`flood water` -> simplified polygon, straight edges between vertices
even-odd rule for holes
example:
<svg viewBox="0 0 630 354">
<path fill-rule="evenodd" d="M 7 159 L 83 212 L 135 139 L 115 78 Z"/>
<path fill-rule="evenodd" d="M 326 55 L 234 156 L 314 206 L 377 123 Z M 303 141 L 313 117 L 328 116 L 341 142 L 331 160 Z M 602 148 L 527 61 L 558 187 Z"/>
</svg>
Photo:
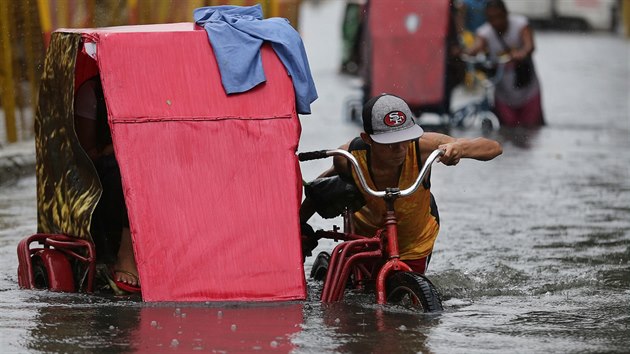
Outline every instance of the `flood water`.
<svg viewBox="0 0 630 354">
<path fill-rule="evenodd" d="M 370 296 L 356 296 L 335 305 L 318 302 L 321 283 L 308 281 L 309 298 L 302 302 L 267 304 L 147 304 L 135 300 L 79 294 L 18 290 L 16 246 L 20 239 L 36 231 L 35 178 L 30 176 L 0 190 L 0 345 L 1 352 L 48 353 L 268 352 L 277 353 L 394 353 L 629 352 L 630 342 L 630 152 L 629 64 L 630 42 L 617 35 L 602 33 L 537 32 L 535 60 L 542 84 L 547 126 L 537 131 L 514 131 L 491 135 L 503 143 L 504 154 L 491 162 L 463 161 L 455 168 L 436 164 L 432 174 L 432 189 L 439 206 L 442 226 L 427 275 L 440 290 L 446 311 L 437 315 L 418 314 L 402 308 L 376 305 Z M 357 93 L 357 82 L 338 75 L 339 24 L 343 1 L 321 1 L 304 5 L 301 29 L 320 96 L 310 116 L 301 116 L 303 130 L 300 151 L 335 148 L 359 132 L 360 127 L 342 118 L 344 100 Z M 316 177 L 331 162 L 321 161 L 302 163 L 305 180 Z M 314 228 L 325 228 L 341 220 L 311 219 Z M 453 130 L 453 136 L 476 136 L 479 132 Z M 333 244 L 323 241 L 315 251 L 330 250 Z M 307 275 L 314 260 L 310 257 L 305 264 Z"/>
</svg>

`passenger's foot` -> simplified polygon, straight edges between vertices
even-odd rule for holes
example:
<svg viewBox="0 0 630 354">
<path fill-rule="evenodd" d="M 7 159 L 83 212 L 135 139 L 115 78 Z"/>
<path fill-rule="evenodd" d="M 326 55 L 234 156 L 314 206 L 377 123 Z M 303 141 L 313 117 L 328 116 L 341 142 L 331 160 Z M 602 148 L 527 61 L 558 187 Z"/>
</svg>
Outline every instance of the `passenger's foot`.
<svg viewBox="0 0 630 354">
<path fill-rule="evenodd" d="M 114 264 L 113 271 L 113 276 L 115 281 L 129 285 L 133 287 L 140 287 L 137 267 L 136 265 L 130 231 L 128 228 L 124 228 L 121 235 L 121 241 L 116 263 Z"/>
</svg>

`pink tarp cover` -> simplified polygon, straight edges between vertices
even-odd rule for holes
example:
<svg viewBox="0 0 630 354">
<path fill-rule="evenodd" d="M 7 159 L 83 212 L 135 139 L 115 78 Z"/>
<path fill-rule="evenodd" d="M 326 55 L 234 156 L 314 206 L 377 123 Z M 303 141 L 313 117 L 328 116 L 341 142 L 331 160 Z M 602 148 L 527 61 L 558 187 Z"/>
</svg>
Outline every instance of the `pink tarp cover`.
<svg viewBox="0 0 630 354">
<path fill-rule="evenodd" d="M 398 95 L 407 101 L 412 106 L 441 104 L 444 95 L 446 52 L 446 40 L 449 11 L 449 1 L 369 0 L 369 17 L 371 88 L 370 97 L 386 92 Z"/>
<path fill-rule="evenodd" d="M 295 155 L 300 133 L 292 83 L 284 67 L 270 47 L 263 47 L 262 56 L 267 82 L 246 93 L 227 96 L 222 88 L 218 69 L 206 32 L 189 24 L 151 26 L 151 31 L 134 31 L 134 27 L 126 27 L 120 32 L 111 29 L 84 35 L 97 43 L 97 58 L 112 130 L 115 152 L 120 165 L 144 301 L 259 301 L 304 299 L 306 295 L 300 247 L 298 214 L 301 197 L 301 176 Z"/>
</svg>

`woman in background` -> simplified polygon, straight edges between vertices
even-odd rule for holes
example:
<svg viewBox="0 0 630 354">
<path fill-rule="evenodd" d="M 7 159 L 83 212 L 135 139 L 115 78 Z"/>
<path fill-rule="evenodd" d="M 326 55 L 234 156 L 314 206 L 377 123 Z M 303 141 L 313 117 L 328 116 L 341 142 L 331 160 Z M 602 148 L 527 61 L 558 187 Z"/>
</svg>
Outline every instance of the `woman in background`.
<svg viewBox="0 0 630 354">
<path fill-rule="evenodd" d="M 532 58 L 532 54 L 535 48 L 532 31 L 527 18 L 520 15 L 510 14 L 502 0 L 488 0 L 486 4 L 486 23 L 477 29 L 475 42 L 473 46 L 465 52 L 471 55 L 475 55 L 481 52 L 485 52 L 495 59 L 502 55 L 508 54 L 512 60 L 506 65 L 502 76 L 495 89 L 495 112 L 503 126 L 513 127 L 517 126 L 526 127 L 538 127 L 544 125 L 544 121 L 541 100 L 541 89 Z"/>
</svg>

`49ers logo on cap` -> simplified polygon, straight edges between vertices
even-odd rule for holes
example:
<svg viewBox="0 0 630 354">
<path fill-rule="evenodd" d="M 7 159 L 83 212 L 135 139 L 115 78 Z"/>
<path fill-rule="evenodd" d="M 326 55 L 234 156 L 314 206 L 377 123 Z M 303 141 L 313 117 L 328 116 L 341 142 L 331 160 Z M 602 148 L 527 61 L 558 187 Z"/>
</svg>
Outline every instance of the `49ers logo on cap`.
<svg viewBox="0 0 630 354">
<path fill-rule="evenodd" d="M 394 127 L 399 126 L 405 123 L 407 118 L 406 117 L 406 116 L 403 112 L 399 111 L 392 111 L 387 114 L 384 118 L 384 124 L 390 127 Z"/>
</svg>

